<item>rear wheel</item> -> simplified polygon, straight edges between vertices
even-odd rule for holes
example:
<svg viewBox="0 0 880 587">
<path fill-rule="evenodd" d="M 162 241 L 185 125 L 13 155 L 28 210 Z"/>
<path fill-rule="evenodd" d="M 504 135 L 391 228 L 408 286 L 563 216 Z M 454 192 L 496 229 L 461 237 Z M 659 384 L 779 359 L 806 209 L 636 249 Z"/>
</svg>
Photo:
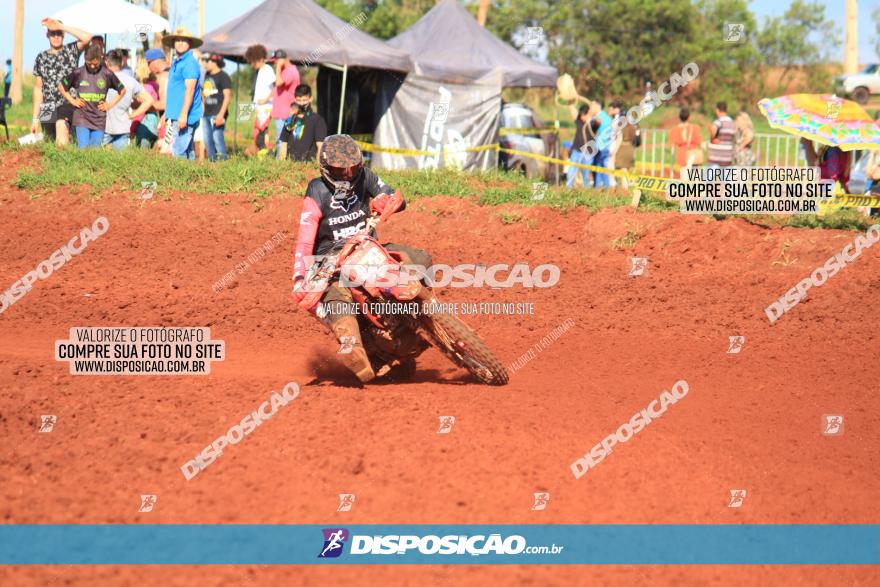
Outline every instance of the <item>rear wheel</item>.
<svg viewBox="0 0 880 587">
<path fill-rule="evenodd" d="M 426 317 L 425 321 L 437 347 L 456 364 L 466 369 L 473 375 L 482 382 L 491 385 L 505 385 L 508 381 L 508 374 L 505 368 L 483 341 L 469 327 L 456 317 L 449 314 L 438 313 Z"/>
</svg>

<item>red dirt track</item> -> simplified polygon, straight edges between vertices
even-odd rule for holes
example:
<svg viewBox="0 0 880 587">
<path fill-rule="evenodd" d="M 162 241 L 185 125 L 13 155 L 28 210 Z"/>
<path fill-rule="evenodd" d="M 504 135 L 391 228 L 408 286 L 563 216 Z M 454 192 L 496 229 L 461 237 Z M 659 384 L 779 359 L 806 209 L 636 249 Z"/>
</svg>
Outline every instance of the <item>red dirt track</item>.
<svg viewBox="0 0 880 587">
<path fill-rule="evenodd" d="M 302 199 L 294 195 L 269 199 L 258 213 L 246 198 L 184 194 L 144 201 L 131 191 L 107 192 L 98 200 L 66 190 L 36 199 L 9 184 L 19 166 L 36 164 L 30 154 L 18 153 L 0 172 L 0 290 L 4 290 L 100 215 L 108 217 L 111 229 L 0 316 L 0 513 L 3 523 L 315 523 L 878 523 L 880 419 L 877 412 L 876 303 L 880 274 L 880 247 L 871 248 L 771 326 L 763 309 L 855 237 L 852 231 L 764 228 L 741 220 L 619 210 L 561 212 L 539 207 L 518 210 L 531 222 L 501 223 L 500 208 L 444 196 L 415 201 L 380 230 L 382 239 L 428 249 L 437 263 L 557 263 L 561 280 L 553 289 L 444 289 L 438 295 L 447 302 L 533 302 L 534 316 L 480 316 L 465 318 L 508 365 L 570 317 L 577 324 L 512 376 L 506 388 L 480 386 L 433 349 L 422 355 L 414 382 L 355 387 L 346 379 L 316 381 L 315 373 L 343 373 L 333 362 L 337 346 L 321 324 L 295 308 L 290 297 L 292 256 Z M 640 584 L 799 584 L 864 585 L 880 583 L 877 567 L 574 566 L 160 567 L 64 567 L 0 567 L 1 585 L 500 584 L 563 585 L 613 581 Z M 210 376 L 72 376 L 54 357 L 54 342 L 76 326 L 211 326 L 212 338 L 226 341 L 227 359 L 213 364 Z M 299 397 L 189 482 L 178 468 L 290 380 L 301 385 Z M 688 380 L 690 393 L 578 481 L 568 466 L 679 379 Z M 211 286 L 279 230 L 290 236 L 219 294 Z M 845 433 L 834 438 L 819 434 L 822 414 L 844 414 Z M 631 255 L 651 259 L 647 276 L 627 277 Z M 611 247 L 629 230 L 646 232 L 630 251 Z M 742 509 L 726 508 L 730 488 L 749 491 Z M 352 512 L 336 513 L 339 492 L 358 495 Z M 41 413 L 59 416 L 53 433 L 37 434 Z M 535 491 L 551 492 L 547 511 L 530 511 Z M 159 496 L 153 513 L 137 513 L 141 493 Z M 437 435 L 439 415 L 457 417 L 451 434 Z M 726 354 L 730 335 L 747 337 L 742 353 Z"/>
</svg>

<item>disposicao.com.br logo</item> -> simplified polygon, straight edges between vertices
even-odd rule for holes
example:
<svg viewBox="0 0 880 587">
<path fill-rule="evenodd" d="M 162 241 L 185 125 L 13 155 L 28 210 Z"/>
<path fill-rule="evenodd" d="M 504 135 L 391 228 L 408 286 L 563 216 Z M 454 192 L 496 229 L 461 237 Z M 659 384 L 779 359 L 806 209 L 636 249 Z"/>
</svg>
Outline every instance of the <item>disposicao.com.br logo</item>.
<svg viewBox="0 0 880 587">
<path fill-rule="evenodd" d="M 487 536 L 482 534 L 470 536 L 466 535 L 351 535 L 346 528 L 323 529 L 323 546 L 318 558 L 333 558 L 341 556 L 346 541 L 350 538 L 349 555 L 405 555 L 411 553 L 425 555 L 468 555 L 475 556 L 495 554 L 500 555 L 539 554 L 560 554 L 564 547 L 553 544 L 549 546 L 528 546 L 523 536 L 515 534 L 504 537 L 500 534 L 494 533 Z"/>
</svg>

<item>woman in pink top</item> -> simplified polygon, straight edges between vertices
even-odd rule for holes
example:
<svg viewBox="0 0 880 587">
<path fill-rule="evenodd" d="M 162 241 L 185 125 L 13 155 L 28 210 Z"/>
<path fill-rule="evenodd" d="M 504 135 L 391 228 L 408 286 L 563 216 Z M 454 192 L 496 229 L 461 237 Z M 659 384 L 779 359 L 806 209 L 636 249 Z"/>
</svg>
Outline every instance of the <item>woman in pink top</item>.
<svg viewBox="0 0 880 587">
<path fill-rule="evenodd" d="M 272 109 L 271 115 L 275 122 L 276 136 L 276 159 L 278 155 L 278 148 L 283 127 L 291 112 L 291 104 L 294 100 L 294 90 L 300 83 L 300 75 L 296 66 L 290 62 L 285 51 L 280 49 L 274 51 L 268 62 L 274 66 L 276 78 L 273 92 Z"/>
</svg>

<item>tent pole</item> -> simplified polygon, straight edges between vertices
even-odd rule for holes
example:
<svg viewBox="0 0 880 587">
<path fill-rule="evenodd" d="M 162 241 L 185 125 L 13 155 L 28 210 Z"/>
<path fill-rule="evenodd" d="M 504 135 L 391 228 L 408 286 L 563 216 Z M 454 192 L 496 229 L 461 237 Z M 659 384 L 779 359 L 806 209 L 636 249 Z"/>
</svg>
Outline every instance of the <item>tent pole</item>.
<svg viewBox="0 0 880 587">
<path fill-rule="evenodd" d="M 343 113 L 347 80 L 347 72 L 348 68 L 346 63 L 343 67 L 343 72 L 342 87 L 340 101 L 339 115 L 337 129 L 337 134 L 341 134 L 342 127 Z"/>
<path fill-rule="evenodd" d="M 559 111 L 558 98 L 559 98 L 558 91 L 554 92 L 555 97 L 554 102 L 555 124 L 554 157 L 559 160 L 560 150 L 559 152 L 561 138 L 560 131 Z M 558 187 L 559 184 L 559 164 L 554 164 L 555 170 L 555 182 Z"/>
<path fill-rule="evenodd" d="M 240 63 L 236 62 L 235 99 L 235 114 L 233 120 L 233 151 L 236 156 L 238 154 L 237 147 L 237 125 L 239 108 L 238 103 L 239 97 L 238 95 L 240 79 Z"/>
</svg>

